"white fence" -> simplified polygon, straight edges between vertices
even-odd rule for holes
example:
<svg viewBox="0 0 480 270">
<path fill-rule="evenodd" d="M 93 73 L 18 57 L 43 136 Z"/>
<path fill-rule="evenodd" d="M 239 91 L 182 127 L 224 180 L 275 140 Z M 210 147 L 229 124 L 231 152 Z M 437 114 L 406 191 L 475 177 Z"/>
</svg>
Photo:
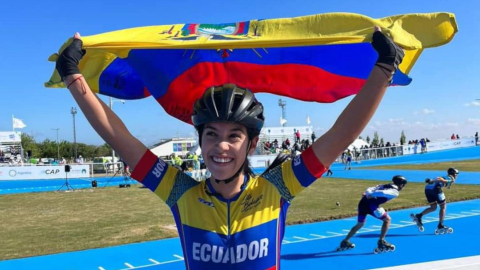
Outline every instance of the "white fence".
<svg viewBox="0 0 480 270">
<path fill-rule="evenodd" d="M 462 138 L 454 140 L 447 140 L 443 141 L 431 142 L 426 143 L 427 152 L 437 151 L 444 150 L 460 148 L 467 147 L 475 146 L 475 137 L 470 137 L 468 138 Z M 403 151 L 404 155 L 421 153 L 421 145 L 419 144 L 417 145 L 412 144 L 408 145 L 403 145 Z"/>
<path fill-rule="evenodd" d="M 65 179 L 66 177 L 71 178 L 87 178 L 91 177 L 91 170 L 89 165 L 71 165 L 71 170 L 67 174 L 65 171 L 65 166 L 61 165 L 48 165 L 46 166 L 4 166 L 0 167 L 0 180 L 27 180 L 50 179 Z"/>
</svg>

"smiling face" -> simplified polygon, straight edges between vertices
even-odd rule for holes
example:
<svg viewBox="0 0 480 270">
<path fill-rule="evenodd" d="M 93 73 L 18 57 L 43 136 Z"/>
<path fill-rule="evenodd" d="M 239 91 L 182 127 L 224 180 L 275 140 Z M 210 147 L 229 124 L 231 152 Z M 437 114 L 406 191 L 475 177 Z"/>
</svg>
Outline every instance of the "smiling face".
<svg viewBox="0 0 480 270">
<path fill-rule="evenodd" d="M 206 124 L 203 130 L 201 147 L 204 160 L 207 167 L 211 174 L 213 179 L 222 180 L 230 178 L 241 168 L 245 161 L 249 144 L 249 140 L 246 127 L 239 124 L 223 122 Z M 250 149 L 248 154 L 253 153 L 259 138 L 256 137 L 252 140 Z M 243 178 L 243 172 L 238 176 Z"/>
</svg>

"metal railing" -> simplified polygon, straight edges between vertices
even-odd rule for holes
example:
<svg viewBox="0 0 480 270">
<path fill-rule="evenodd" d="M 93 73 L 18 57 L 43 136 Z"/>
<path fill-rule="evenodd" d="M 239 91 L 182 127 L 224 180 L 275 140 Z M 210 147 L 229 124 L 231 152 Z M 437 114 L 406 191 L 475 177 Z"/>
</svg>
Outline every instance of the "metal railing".
<svg viewBox="0 0 480 270">
<path fill-rule="evenodd" d="M 383 158 L 399 156 L 403 155 L 403 146 L 390 146 L 388 147 L 367 148 L 361 149 L 355 149 L 351 151 L 352 157 L 352 161 L 359 161 L 366 160 Z M 338 157 L 336 161 L 344 164 L 347 160 L 347 155 Z"/>
</svg>

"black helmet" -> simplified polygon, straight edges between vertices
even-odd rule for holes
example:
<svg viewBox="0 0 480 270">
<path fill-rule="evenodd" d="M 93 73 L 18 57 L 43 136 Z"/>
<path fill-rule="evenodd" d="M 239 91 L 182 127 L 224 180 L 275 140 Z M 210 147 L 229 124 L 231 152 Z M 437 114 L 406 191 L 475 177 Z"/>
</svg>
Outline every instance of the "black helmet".
<svg viewBox="0 0 480 270">
<path fill-rule="evenodd" d="M 447 171 L 448 175 L 451 175 L 456 177 L 459 173 L 459 170 L 454 168 L 449 168 Z"/>
<path fill-rule="evenodd" d="M 253 93 L 247 89 L 240 88 L 233 84 L 224 84 L 226 85 L 215 87 L 211 87 L 206 90 L 202 97 L 195 102 L 192 117 L 193 124 L 200 134 L 205 124 L 215 122 L 230 122 L 244 125 L 247 129 L 250 139 L 259 135 L 264 123 L 263 107 L 261 103 L 256 100 Z"/>
<path fill-rule="evenodd" d="M 393 183 L 394 183 L 399 189 L 400 190 L 406 185 L 408 181 L 407 180 L 404 176 L 398 175 L 397 175 L 392 178 Z"/>
</svg>

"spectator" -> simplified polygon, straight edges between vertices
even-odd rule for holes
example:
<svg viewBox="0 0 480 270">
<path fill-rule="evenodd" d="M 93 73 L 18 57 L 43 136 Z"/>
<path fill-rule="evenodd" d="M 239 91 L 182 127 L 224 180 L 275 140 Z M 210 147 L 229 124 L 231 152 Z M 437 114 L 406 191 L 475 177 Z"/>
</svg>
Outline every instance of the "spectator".
<svg viewBox="0 0 480 270">
<path fill-rule="evenodd" d="M 460 139 L 459 135 L 457 133 L 456 138 L 456 139 Z"/>
<path fill-rule="evenodd" d="M 421 153 L 426 153 L 426 142 L 424 138 L 423 137 L 420 141 L 421 147 Z"/>
<path fill-rule="evenodd" d="M 267 141 L 264 145 L 264 150 L 266 151 L 270 151 L 271 146 L 269 141 Z"/>
<path fill-rule="evenodd" d="M 300 142 L 300 133 L 298 129 L 295 134 L 296 140 L 296 142 Z"/>
<path fill-rule="evenodd" d="M 199 170 L 200 168 L 200 163 L 199 158 L 195 152 L 193 155 L 193 160 L 194 170 Z"/>
<path fill-rule="evenodd" d="M 479 136 L 477 131 L 475 134 L 475 145 L 478 145 Z"/>
<path fill-rule="evenodd" d="M 455 134 L 452 134 L 451 139 L 454 140 L 456 139 Z"/>
<path fill-rule="evenodd" d="M 277 149 L 278 147 L 279 149 L 278 145 L 278 141 L 276 138 L 273 142 L 273 148 Z"/>
<path fill-rule="evenodd" d="M 315 133 L 312 131 L 311 137 L 312 143 L 313 144 L 314 140 L 315 142 L 316 137 Z"/>
<path fill-rule="evenodd" d="M 282 145 L 282 149 L 284 150 L 288 150 L 288 147 L 285 140 L 284 142 L 283 140 Z"/>
</svg>

